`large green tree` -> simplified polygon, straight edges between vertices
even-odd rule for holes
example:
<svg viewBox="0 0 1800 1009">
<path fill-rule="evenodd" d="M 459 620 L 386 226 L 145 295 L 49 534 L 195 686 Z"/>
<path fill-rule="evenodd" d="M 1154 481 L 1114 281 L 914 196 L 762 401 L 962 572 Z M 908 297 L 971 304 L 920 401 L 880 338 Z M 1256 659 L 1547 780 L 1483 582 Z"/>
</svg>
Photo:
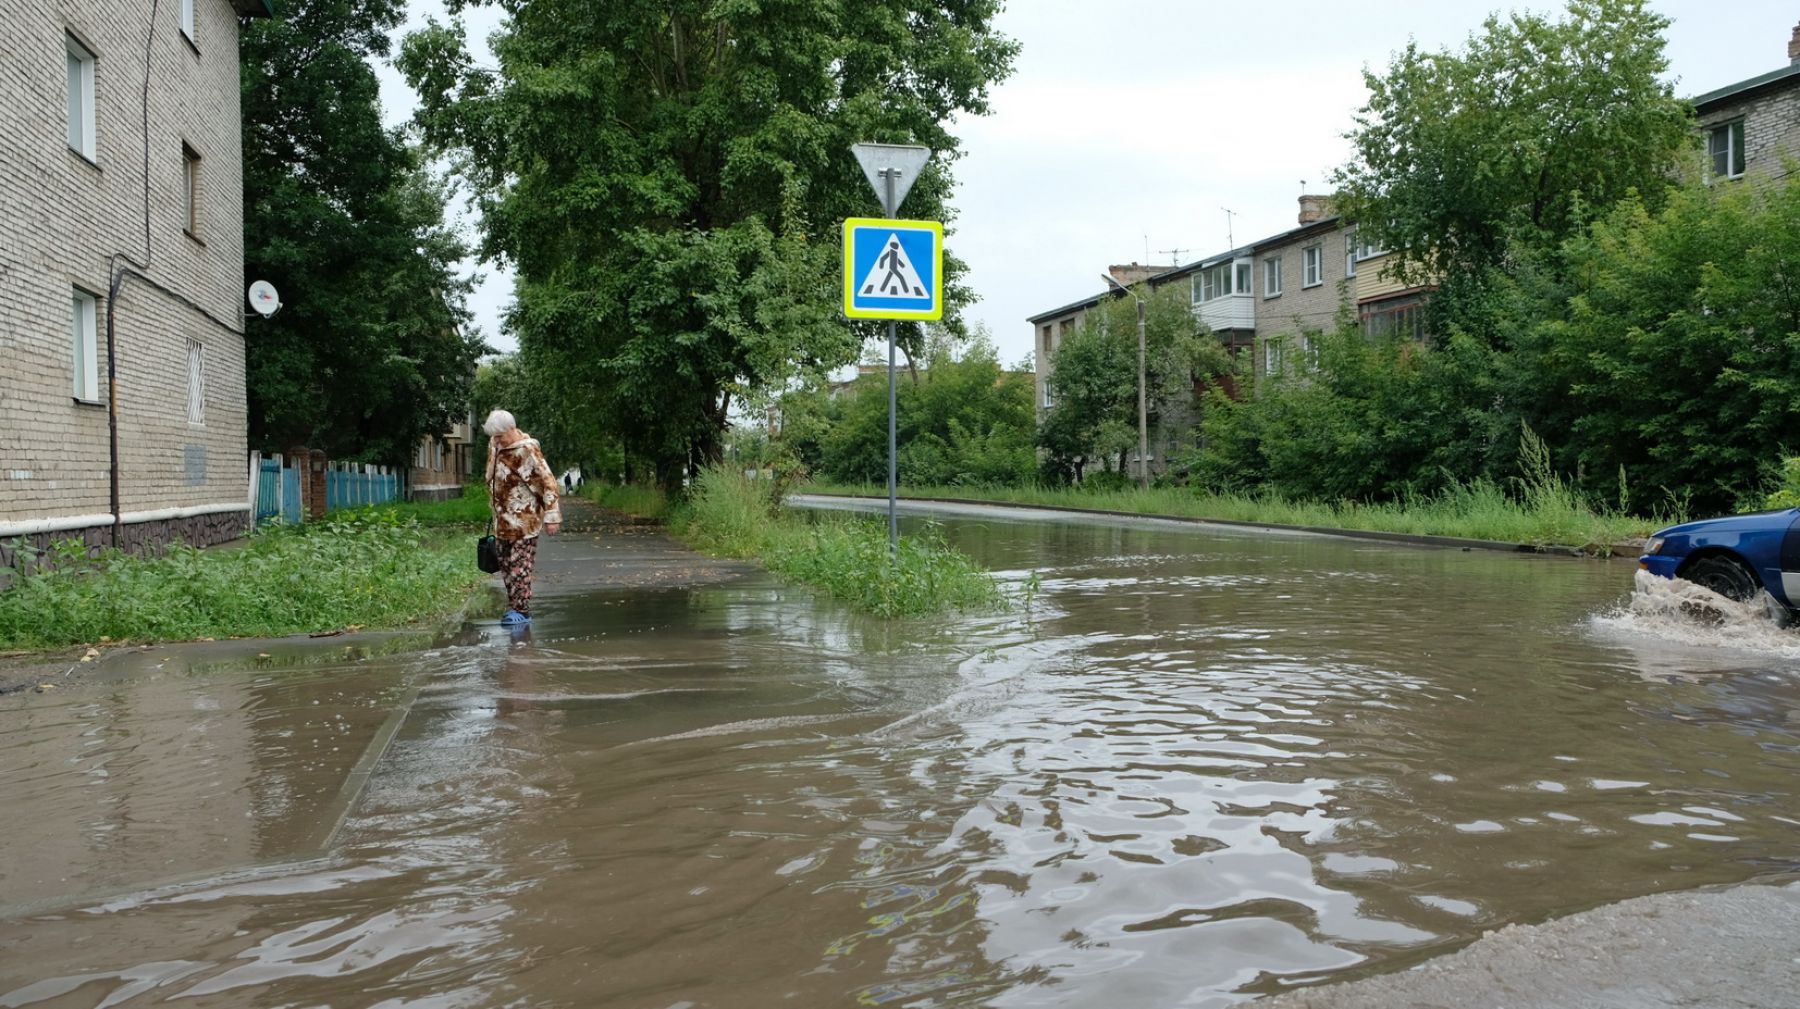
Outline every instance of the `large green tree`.
<svg viewBox="0 0 1800 1009">
<path fill-rule="evenodd" d="M 1530 12 L 1491 15 L 1460 51 L 1427 52 L 1410 43 L 1381 74 L 1364 71 L 1369 97 L 1356 118 L 1353 158 L 1333 175 L 1341 212 L 1361 226 L 1364 236 L 1396 253 L 1395 268 L 1411 281 L 1431 281 L 1477 273 L 1504 260 L 1512 243 L 1552 249 L 1634 190 L 1655 207 L 1685 149 L 1694 147 L 1689 104 L 1677 98 L 1667 80 L 1663 32 L 1671 22 L 1641 0 L 1572 0 L 1560 21 Z"/>
<path fill-rule="evenodd" d="M 1046 453 L 1051 476 L 1080 480 L 1090 462 L 1117 460 L 1121 471 L 1138 444 L 1137 302 L 1132 298 L 1108 298 L 1091 310 L 1052 357 L 1049 384 L 1053 405 L 1042 417 L 1037 440 Z M 1149 426 L 1156 430 L 1190 422 L 1197 381 L 1203 384 L 1232 373 L 1234 363 L 1217 337 L 1197 322 L 1183 284 L 1173 284 L 1153 289 L 1141 284 L 1136 293 L 1145 300 L 1146 403 Z"/>
<path fill-rule="evenodd" d="M 470 284 L 455 265 L 470 251 L 444 223 L 445 193 L 399 136 L 381 125 L 377 80 L 367 60 L 388 52 L 388 35 L 404 18 L 403 0 L 284 0 L 276 18 L 248 20 L 241 25 L 241 59 L 246 277 L 274 282 L 285 304 L 279 315 L 247 326 L 247 370 L 251 444 L 277 451 L 298 445 L 325 449 L 336 457 L 401 464 L 424 435 L 440 433 L 465 414 L 476 359 L 485 348 L 465 327 L 464 299 Z"/>
<path fill-rule="evenodd" d="M 507 22 L 491 40 L 498 66 L 482 66 L 470 57 L 460 25 L 436 25 L 407 37 L 399 64 L 423 100 L 419 121 L 430 144 L 457 157 L 485 217 L 484 255 L 517 271 L 516 299 L 507 323 L 555 381 L 543 390 L 559 407 L 600 418 L 667 481 L 689 459 L 715 457 L 735 399 L 854 359 L 862 335 L 838 314 L 838 220 L 871 213 L 877 205 L 848 147 L 857 141 L 921 143 L 938 153 L 904 205 L 908 216 L 944 219 L 958 139 L 947 128 L 957 114 L 986 112 L 989 87 L 1007 73 L 1017 47 L 991 28 L 998 0 L 503 0 Z"/>
</svg>

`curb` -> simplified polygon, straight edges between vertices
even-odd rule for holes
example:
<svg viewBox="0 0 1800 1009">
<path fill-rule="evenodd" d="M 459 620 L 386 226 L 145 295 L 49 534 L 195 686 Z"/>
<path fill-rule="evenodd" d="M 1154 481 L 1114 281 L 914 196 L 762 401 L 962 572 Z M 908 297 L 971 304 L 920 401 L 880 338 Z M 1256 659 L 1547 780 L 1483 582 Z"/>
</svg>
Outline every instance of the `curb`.
<svg viewBox="0 0 1800 1009">
<path fill-rule="evenodd" d="M 1636 556 L 1641 546 L 1637 543 L 1609 544 L 1602 550 L 1564 545 L 1536 544 L 1445 536 L 1190 517 L 1107 509 L 1022 503 L 988 500 L 934 497 L 927 498 L 902 496 L 901 502 L 921 504 L 949 504 L 1008 508 L 1055 513 L 1155 520 L 1243 529 L 1303 533 L 1405 545 L 1426 546 L 1469 551 L 1476 550 L 1599 559 Z M 792 497 L 842 501 L 884 501 L 881 495 L 799 493 Z"/>
</svg>

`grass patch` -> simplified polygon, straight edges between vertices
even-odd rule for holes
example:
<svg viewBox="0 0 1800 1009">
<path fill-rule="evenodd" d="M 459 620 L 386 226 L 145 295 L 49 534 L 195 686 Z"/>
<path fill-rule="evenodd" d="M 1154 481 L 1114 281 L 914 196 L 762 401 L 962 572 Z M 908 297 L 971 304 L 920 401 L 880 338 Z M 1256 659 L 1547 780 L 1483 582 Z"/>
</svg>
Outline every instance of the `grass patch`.
<svg viewBox="0 0 1800 1009">
<path fill-rule="evenodd" d="M 421 525 L 435 527 L 486 527 L 491 517 L 489 498 L 486 486 L 480 482 L 466 484 L 460 497 L 434 502 L 394 502 L 378 506 L 382 510 L 416 522 Z"/>
<path fill-rule="evenodd" d="M 257 532 L 241 547 L 202 551 L 179 544 L 154 557 L 138 557 L 111 551 L 91 560 L 72 544 L 56 550 L 51 569 L 20 579 L 0 596 L 0 648 L 47 648 L 102 640 L 145 642 L 206 638 L 267 637 L 348 627 L 393 628 L 456 611 L 487 578 L 474 565 L 474 549 L 464 537 L 444 538 L 391 507 L 332 513 L 318 522 Z"/>
<path fill-rule="evenodd" d="M 1470 538 L 1539 545 L 1563 545 L 1609 555 L 1613 546 L 1642 538 L 1667 521 L 1601 513 L 1590 508 L 1564 486 L 1553 481 L 1529 486 L 1516 498 L 1493 483 L 1482 481 L 1429 497 L 1388 504 L 1294 502 L 1272 495 L 1207 494 L 1180 487 L 1133 488 L 1093 491 L 1071 488 L 957 486 L 904 487 L 903 498 L 946 498 L 1115 511 L 1135 514 Z M 814 483 L 803 490 L 814 493 L 886 497 L 885 486 Z"/>
<path fill-rule="evenodd" d="M 636 516 L 664 520 L 669 513 L 670 503 L 666 494 L 658 488 L 629 484 L 616 484 L 594 481 L 585 483 L 578 490 L 579 496 L 602 506 Z"/>
<path fill-rule="evenodd" d="M 943 612 L 1003 609 L 1007 601 L 997 581 L 966 555 L 949 546 L 935 531 L 900 539 L 897 560 L 890 560 L 887 530 L 883 524 L 853 517 L 825 516 L 813 523 L 776 508 L 767 484 L 754 484 L 732 471 L 716 468 L 705 471 L 694 483 L 686 500 L 664 512 L 670 529 L 697 549 L 723 556 L 756 559 L 773 572 L 818 588 L 858 609 L 884 618 L 928 615 Z"/>
</svg>

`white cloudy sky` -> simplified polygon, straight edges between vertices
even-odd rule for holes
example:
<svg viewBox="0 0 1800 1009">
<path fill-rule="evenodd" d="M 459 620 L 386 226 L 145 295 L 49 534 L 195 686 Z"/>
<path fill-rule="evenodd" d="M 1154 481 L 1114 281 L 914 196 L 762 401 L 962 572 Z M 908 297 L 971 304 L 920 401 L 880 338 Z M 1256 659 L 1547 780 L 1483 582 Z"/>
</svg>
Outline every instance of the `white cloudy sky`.
<svg viewBox="0 0 1800 1009">
<path fill-rule="evenodd" d="M 1095 293 L 1107 264 L 1137 261 L 1190 261 L 1293 226 L 1302 182 L 1313 192 L 1348 152 L 1342 135 L 1364 96 L 1360 73 L 1365 66 L 1380 68 L 1412 37 L 1429 49 L 1458 44 L 1498 5 L 1492 0 L 1365 0 L 1361 2 L 1220 3 L 1195 0 L 1013 0 L 997 26 L 1023 45 L 1012 76 L 994 90 L 991 115 L 960 124 L 965 153 L 957 165 L 956 219 L 947 244 L 970 265 L 970 283 L 980 298 L 968 315 L 991 330 L 1006 361 L 1020 360 L 1032 347 L 1028 316 Z M 1652 6 L 1672 18 L 1668 50 L 1679 94 L 1695 95 L 1787 64 L 1786 44 L 1800 14 L 1792 0 L 1653 0 Z M 488 274 L 472 306 L 490 343 L 509 350 L 514 342 L 499 330 L 499 316 L 510 296 L 510 279 L 486 267 Z M 409 116 L 415 100 L 392 70 L 383 70 L 383 99 L 391 122 Z M 416 24 L 434 0 L 414 4 Z"/>
</svg>

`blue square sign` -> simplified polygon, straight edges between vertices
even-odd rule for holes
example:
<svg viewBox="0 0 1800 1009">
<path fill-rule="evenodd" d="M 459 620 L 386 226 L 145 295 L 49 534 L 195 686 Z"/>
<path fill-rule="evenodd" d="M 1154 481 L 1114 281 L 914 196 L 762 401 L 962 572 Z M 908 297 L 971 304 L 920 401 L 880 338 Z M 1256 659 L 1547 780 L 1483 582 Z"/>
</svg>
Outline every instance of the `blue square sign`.
<svg viewBox="0 0 1800 1009">
<path fill-rule="evenodd" d="M 844 313 L 858 319 L 935 320 L 942 318 L 943 230 L 941 222 L 854 218 L 844 221 Z"/>
</svg>

